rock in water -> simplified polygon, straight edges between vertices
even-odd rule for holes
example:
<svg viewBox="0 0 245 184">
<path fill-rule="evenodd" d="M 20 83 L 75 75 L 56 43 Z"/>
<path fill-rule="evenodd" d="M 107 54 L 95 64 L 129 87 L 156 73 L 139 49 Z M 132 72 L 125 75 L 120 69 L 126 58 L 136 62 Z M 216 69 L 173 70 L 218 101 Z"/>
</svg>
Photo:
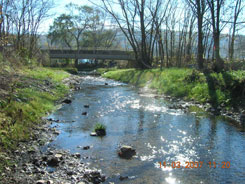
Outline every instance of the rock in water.
<svg viewBox="0 0 245 184">
<path fill-rule="evenodd" d="M 89 108 L 89 105 L 85 104 L 87 105 L 84 105 L 84 108 Z"/>
<path fill-rule="evenodd" d="M 108 83 L 105 83 L 105 85 L 108 85 Z"/>
<path fill-rule="evenodd" d="M 240 116 L 240 120 L 243 125 L 245 125 L 245 112 L 243 112 Z"/>
<path fill-rule="evenodd" d="M 70 99 L 66 99 L 62 101 L 63 103 L 70 104 L 72 101 Z"/>
<path fill-rule="evenodd" d="M 97 136 L 96 132 L 92 132 L 91 131 L 90 136 Z"/>
<path fill-rule="evenodd" d="M 82 115 L 86 116 L 87 114 L 87 112 L 82 112 Z"/>
<path fill-rule="evenodd" d="M 128 159 L 132 158 L 132 156 L 136 155 L 136 153 L 135 148 L 134 150 L 131 146 L 123 145 L 118 152 L 118 155 L 122 158 Z"/>
<path fill-rule="evenodd" d="M 84 145 L 83 150 L 87 150 L 90 149 L 90 146 L 85 146 Z"/>
<path fill-rule="evenodd" d="M 122 181 L 126 179 L 128 179 L 128 176 L 121 176 L 120 175 L 119 180 Z"/>
<path fill-rule="evenodd" d="M 106 131 L 103 129 L 98 129 L 100 130 L 96 130 L 97 137 L 98 136 L 105 136 L 106 135 Z"/>
</svg>

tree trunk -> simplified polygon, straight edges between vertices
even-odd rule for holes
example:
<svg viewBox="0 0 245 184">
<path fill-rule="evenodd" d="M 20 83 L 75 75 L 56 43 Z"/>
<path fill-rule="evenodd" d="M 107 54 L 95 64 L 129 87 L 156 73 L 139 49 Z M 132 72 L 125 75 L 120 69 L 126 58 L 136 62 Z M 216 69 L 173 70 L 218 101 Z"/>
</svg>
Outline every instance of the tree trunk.
<svg viewBox="0 0 245 184">
<path fill-rule="evenodd" d="M 215 68 L 214 67 L 215 71 L 220 72 L 224 69 L 224 62 L 222 58 L 220 56 L 220 38 L 219 33 L 215 33 L 214 36 L 214 53 L 216 61 L 215 62 L 215 66 L 214 64 Z"/>
<path fill-rule="evenodd" d="M 75 62 L 75 67 L 78 68 L 78 59 L 76 57 Z"/>
<path fill-rule="evenodd" d="M 201 70 L 203 69 L 203 60 L 204 62 L 203 56 L 204 52 L 203 43 L 203 35 L 202 30 L 203 24 L 202 26 L 203 22 L 201 21 L 203 21 L 201 17 L 198 17 L 198 55 L 197 59 L 198 69 Z"/>
</svg>

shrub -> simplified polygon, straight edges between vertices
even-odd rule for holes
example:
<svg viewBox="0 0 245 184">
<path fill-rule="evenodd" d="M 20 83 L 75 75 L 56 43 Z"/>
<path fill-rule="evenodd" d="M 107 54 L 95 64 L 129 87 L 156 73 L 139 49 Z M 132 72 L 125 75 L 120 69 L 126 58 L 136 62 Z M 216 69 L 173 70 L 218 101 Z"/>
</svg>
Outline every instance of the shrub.
<svg viewBox="0 0 245 184">
<path fill-rule="evenodd" d="M 96 123 L 95 128 L 94 126 L 94 130 L 98 136 L 102 136 L 106 135 L 106 129 L 105 125 L 104 125 L 100 123 Z"/>
</svg>

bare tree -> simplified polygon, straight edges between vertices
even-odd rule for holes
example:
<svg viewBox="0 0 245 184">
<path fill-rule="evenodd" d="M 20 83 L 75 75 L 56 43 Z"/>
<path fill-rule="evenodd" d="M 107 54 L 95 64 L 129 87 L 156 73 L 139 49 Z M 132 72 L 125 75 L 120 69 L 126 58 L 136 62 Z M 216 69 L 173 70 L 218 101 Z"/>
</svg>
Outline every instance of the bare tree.
<svg viewBox="0 0 245 184">
<path fill-rule="evenodd" d="M 186 59 L 186 53 L 188 56 L 187 58 L 190 59 L 192 42 L 192 35 L 194 27 L 193 25 L 195 20 L 192 12 L 188 10 L 190 9 L 188 7 L 181 10 L 183 10 L 183 11 L 184 17 L 178 21 L 179 26 L 178 39 L 178 50 L 176 54 L 177 58 L 176 63 L 178 67 L 184 66 L 183 65 L 183 61 L 187 61 L 182 59 Z"/>
<path fill-rule="evenodd" d="M 222 7 L 224 6 L 225 0 L 207 0 L 208 8 L 209 6 L 209 11 L 211 15 L 211 21 L 210 23 L 212 27 L 214 43 L 214 53 L 216 61 L 215 62 L 215 71 L 219 72 L 223 70 L 224 68 L 224 61 L 220 56 L 220 36 L 222 28 L 221 27 L 221 15 Z"/>
<path fill-rule="evenodd" d="M 229 57 L 232 62 L 234 55 L 234 45 L 236 33 L 238 24 L 242 24 L 238 22 L 239 18 L 239 17 L 241 14 L 244 7 L 243 3 L 242 5 L 242 0 L 237 0 L 235 1 L 235 5 L 233 8 L 233 6 L 230 8 L 234 9 L 233 14 L 234 14 L 232 19 L 233 19 L 231 26 L 231 33 L 232 31 L 231 36 L 229 42 Z"/>
<path fill-rule="evenodd" d="M 4 37 L 12 35 L 14 45 L 17 50 L 22 52 L 26 55 L 27 54 L 31 58 L 37 48 L 38 30 L 43 20 L 48 17 L 48 13 L 52 6 L 52 0 L 22 0 L 18 1 L 10 0 L 2 0 L 0 3 L 1 14 L 0 17 L 1 21 L 0 22 L 0 33 L 1 41 Z"/>
<path fill-rule="evenodd" d="M 9 37 L 10 25 L 11 27 L 10 23 L 11 7 L 12 0 L 1 0 L 0 5 L 0 43 L 1 47 L 5 45 L 10 41 Z"/>
<path fill-rule="evenodd" d="M 197 19 L 198 29 L 198 52 L 197 61 L 198 67 L 199 69 L 203 69 L 203 63 L 204 59 L 203 57 L 204 53 L 203 40 L 203 30 L 204 14 L 205 14 L 207 5 L 206 4 L 206 0 L 186 0 L 188 4 L 189 4 Z"/>
<path fill-rule="evenodd" d="M 149 9 L 153 18 L 153 21 L 155 25 L 155 39 L 157 40 L 156 47 L 156 54 L 160 56 L 160 61 L 161 59 L 160 65 L 160 69 L 162 70 L 164 62 L 164 42 L 162 29 L 163 29 L 162 25 L 165 19 L 167 14 L 171 11 L 171 7 L 170 4 L 171 0 L 168 0 L 164 2 L 160 0 L 157 0 L 156 3 L 156 8 L 154 7 L 150 7 Z"/>
<path fill-rule="evenodd" d="M 133 49 L 138 66 L 142 68 L 152 68 L 153 52 L 155 45 L 156 39 L 156 35 L 154 30 L 155 26 L 155 20 L 159 10 L 159 1 L 147 0 L 117 0 L 113 1 L 109 0 L 101 0 L 102 6 L 115 20 L 121 30 L 124 34 Z M 121 14 L 116 12 L 113 3 L 120 10 Z"/>
</svg>

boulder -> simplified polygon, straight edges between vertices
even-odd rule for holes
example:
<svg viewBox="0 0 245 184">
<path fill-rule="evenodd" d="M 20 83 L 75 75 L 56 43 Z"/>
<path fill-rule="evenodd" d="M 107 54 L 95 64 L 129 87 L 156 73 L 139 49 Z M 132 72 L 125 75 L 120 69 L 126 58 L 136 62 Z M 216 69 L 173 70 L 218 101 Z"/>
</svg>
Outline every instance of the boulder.
<svg viewBox="0 0 245 184">
<path fill-rule="evenodd" d="M 83 106 L 85 107 L 83 108 L 89 108 L 89 105 L 87 104 Z"/>
<path fill-rule="evenodd" d="M 136 153 L 135 149 L 134 149 L 130 146 L 125 145 L 121 146 L 121 147 L 119 151 L 118 150 L 118 155 L 122 158 L 129 159 L 133 157 L 133 156 L 137 154 Z"/>
<path fill-rule="evenodd" d="M 108 83 L 105 83 L 105 85 L 108 85 Z"/>
<path fill-rule="evenodd" d="M 63 156 L 60 154 L 55 154 L 54 156 L 49 159 L 48 160 L 47 162 L 48 166 L 54 167 L 58 166 L 61 160 L 63 160 Z"/>
<path fill-rule="evenodd" d="M 122 181 L 126 179 L 128 179 L 128 176 L 121 176 L 120 175 L 119 180 Z"/>
<path fill-rule="evenodd" d="M 74 172 L 72 171 L 67 171 L 67 175 L 69 175 L 70 176 L 74 174 Z"/>
<path fill-rule="evenodd" d="M 92 132 L 91 131 L 90 136 L 97 136 L 97 133 L 96 132 Z"/>
<path fill-rule="evenodd" d="M 44 180 L 39 180 L 35 183 L 38 184 L 45 184 L 48 183 Z"/>
<path fill-rule="evenodd" d="M 60 162 L 57 158 L 53 157 L 54 158 L 49 159 L 47 163 L 49 165 L 47 166 L 55 167 L 59 165 L 59 161 Z"/>
<path fill-rule="evenodd" d="M 87 112 L 82 112 L 82 115 L 86 116 L 87 114 Z"/>
<path fill-rule="evenodd" d="M 70 99 L 66 99 L 61 102 L 63 103 L 70 104 L 72 101 Z"/>
<path fill-rule="evenodd" d="M 63 155 L 58 153 L 54 155 L 54 157 L 60 160 L 63 160 Z"/>
<path fill-rule="evenodd" d="M 106 134 L 106 133 L 105 129 L 98 129 L 100 130 L 96 130 L 96 135 L 99 136 L 105 136 Z"/>
<path fill-rule="evenodd" d="M 84 174 L 84 178 L 88 179 L 89 182 L 91 182 L 95 184 L 97 184 L 101 183 L 105 181 L 105 176 L 102 175 L 99 171 L 93 170 L 91 171 L 86 171 Z"/>
<path fill-rule="evenodd" d="M 83 150 L 87 150 L 90 149 L 90 146 L 85 146 L 84 145 Z"/>
<path fill-rule="evenodd" d="M 77 158 L 81 158 L 81 154 L 80 153 L 76 153 L 73 155 Z"/>
<path fill-rule="evenodd" d="M 245 125 L 245 112 L 243 112 L 240 116 L 240 122 Z"/>
</svg>

